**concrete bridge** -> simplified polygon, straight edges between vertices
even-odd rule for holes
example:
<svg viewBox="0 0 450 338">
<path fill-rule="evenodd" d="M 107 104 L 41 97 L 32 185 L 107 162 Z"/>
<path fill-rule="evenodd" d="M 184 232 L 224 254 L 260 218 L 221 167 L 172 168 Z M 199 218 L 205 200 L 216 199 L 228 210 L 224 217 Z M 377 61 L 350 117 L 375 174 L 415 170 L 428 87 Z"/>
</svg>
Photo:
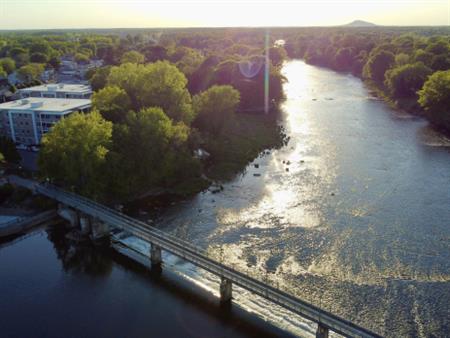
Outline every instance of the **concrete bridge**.
<svg viewBox="0 0 450 338">
<path fill-rule="evenodd" d="M 347 337 L 382 337 L 377 334 L 295 297 L 225 265 L 208 257 L 205 251 L 170 234 L 161 231 L 115 210 L 78 195 L 63 190 L 52 185 L 35 183 L 14 176 L 11 181 L 16 184 L 27 187 L 60 203 L 58 213 L 71 221 L 74 225 L 78 225 L 85 234 L 90 234 L 93 239 L 109 235 L 109 231 L 116 227 L 152 244 L 150 254 L 152 265 L 162 265 L 161 250 L 169 252 L 188 261 L 201 268 L 214 274 L 221 278 L 220 289 L 221 302 L 229 302 L 232 298 L 232 285 L 235 284 L 275 303 L 290 311 L 318 324 L 316 338 L 327 338 L 330 330 Z"/>
</svg>

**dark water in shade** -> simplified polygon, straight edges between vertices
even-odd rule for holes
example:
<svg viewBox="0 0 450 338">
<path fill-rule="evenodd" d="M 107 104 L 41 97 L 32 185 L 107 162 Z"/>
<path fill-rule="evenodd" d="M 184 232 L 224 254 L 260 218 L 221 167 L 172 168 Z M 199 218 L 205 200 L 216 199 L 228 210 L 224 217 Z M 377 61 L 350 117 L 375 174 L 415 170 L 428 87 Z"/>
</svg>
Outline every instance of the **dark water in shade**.
<svg viewBox="0 0 450 338">
<path fill-rule="evenodd" d="M 75 245 L 66 240 L 62 231 L 39 230 L 32 234 L 12 242 L 0 242 L 0 337 L 176 337 L 263 337 L 288 336 L 288 334 L 235 307 L 225 308 L 219 305 L 218 299 L 165 270 L 161 274 L 153 273 L 105 247 L 96 247 L 89 245 Z"/>
<path fill-rule="evenodd" d="M 157 226 L 207 249 L 214 257 L 311 302 L 389 337 L 450 337 L 450 140 L 431 129 L 425 120 L 392 110 L 384 103 L 371 97 L 361 81 L 355 77 L 308 65 L 299 60 L 285 64 L 284 73 L 289 81 L 285 86 L 287 100 L 283 107 L 283 123 L 291 139 L 288 145 L 256 160 L 260 168 L 249 165 L 244 173 L 224 186 L 224 191 L 217 194 L 207 192 L 169 208 L 163 215 Z M 314 329 L 299 330 L 301 321 L 267 304 L 263 308 L 244 296 L 237 300 L 244 308 L 248 308 L 280 326 L 301 335 L 310 335 Z"/>
</svg>

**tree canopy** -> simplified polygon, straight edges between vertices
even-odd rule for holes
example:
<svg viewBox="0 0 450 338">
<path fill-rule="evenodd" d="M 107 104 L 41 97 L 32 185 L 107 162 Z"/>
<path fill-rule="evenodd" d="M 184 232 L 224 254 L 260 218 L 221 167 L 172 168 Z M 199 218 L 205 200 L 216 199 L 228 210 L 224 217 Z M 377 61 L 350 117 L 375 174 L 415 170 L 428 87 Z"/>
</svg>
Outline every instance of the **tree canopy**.
<svg viewBox="0 0 450 338">
<path fill-rule="evenodd" d="M 108 86 L 104 88 L 93 94 L 92 101 L 93 107 L 100 112 L 105 119 L 115 123 L 123 122 L 126 117 L 126 113 L 131 109 L 131 102 L 126 92 L 122 89 L 116 86 Z"/>
<path fill-rule="evenodd" d="M 190 94 L 186 88 L 187 80 L 183 73 L 175 66 L 166 61 L 160 61 L 145 65 L 132 64 L 128 63 L 112 68 L 107 81 L 108 84 L 121 88 L 129 95 L 133 109 L 136 111 L 149 107 L 160 107 L 171 118 L 175 121 L 182 121 L 188 125 L 193 119 L 194 113 L 192 107 Z"/>
<path fill-rule="evenodd" d="M 235 112 L 239 104 L 240 96 L 239 92 L 229 85 L 216 86 L 216 85 L 211 87 L 207 90 L 197 95 L 193 99 L 193 103 L 197 116 L 195 121 L 195 125 L 202 130 L 207 131 L 213 134 L 220 134 L 225 124 L 228 121 L 232 120 Z"/>
<path fill-rule="evenodd" d="M 6 57 L 0 59 L 0 65 L 7 74 L 10 74 L 14 72 L 16 68 L 15 62 L 12 58 Z"/>
<path fill-rule="evenodd" d="M 386 72 L 385 77 L 386 78 L 385 83 L 388 88 L 394 97 L 414 97 L 419 89 L 421 89 L 428 76 L 432 73 L 432 70 L 420 62 L 412 64 L 405 64 L 391 69 Z"/>
<path fill-rule="evenodd" d="M 394 54 L 391 52 L 383 50 L 379 50 L 374 53 L 370 55 L 368 60 L 364 68 L 364 72 L 365 76 L 378 83 L 383 83 L 385 76 L 385 72 L 394 64 L 395 58 Z"/>
<path fill-rule="evenodd" d="M 419 92 L 419 103 L 426 111 L 432 122 L 442 126 L 450 131 L 450 70 L 445 71 L 438 71 L 431 75 Z"/>
<path fill-rule="evenodd" d="M 130 51 L 123 54 L 120 61 L 123 65 L 123 63 L 128 63 L 141 64 L 145 63 L 145 56 L 137 51 Z"/>
<path fill-rule="evenodd" d="M 188 175 L 198 175 L 199 165 L 192 157 L 186 144 L 189 134 L 189 128 L 182 123 L 174 123 L 159 107 L 150 107 L 137 112 L 129 112 L 124 123 L 116 125 L 114 131 L 114 150 L 110 157 L 113 167 L 112 178 L 115 182 L 109 186 L 115 189 L 114 194 L 120 196 L 135 196 L 143 193 L 151 187 L 163 186 L 171 179 L 182 179 Z M 190 162 L 191 168 L 185 164 Z"/>
<path fill-rule="evenodd" d="M 112 139 L 112 123 L 103 119 L 98 112 L 94 111 L 89 114 L 74 113 L 67 118 L 64 118 L 54 125 L 50 131 L 43 136 L 38 161 L 39 167 L 42 173 L 46 177 L 51 177 L 85 195 L 92 197 L 98 197 L 104 188 L 104 174 L 107 163 L 106 158 Z"/>
<path fill-rule="evenodd" d="M 39 63 L 31 63 L 26 65 L 19 68 L 17 72 L 19 76 L 23 81 L 28 82 L 38 80 L 45 69 L 44 65 Z"/>
</svg>

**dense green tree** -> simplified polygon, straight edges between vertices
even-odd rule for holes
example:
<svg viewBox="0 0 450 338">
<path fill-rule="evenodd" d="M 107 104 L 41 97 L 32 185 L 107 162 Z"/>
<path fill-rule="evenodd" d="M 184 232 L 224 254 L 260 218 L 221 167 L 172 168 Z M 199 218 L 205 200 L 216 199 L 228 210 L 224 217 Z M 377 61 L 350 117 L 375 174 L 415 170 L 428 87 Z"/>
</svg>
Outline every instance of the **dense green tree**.
<svg viewBox="0 0 450 338">
<path fill-rule="evenodd" d="M 145 48 L 142 52 L 144 53 L 146 61 L 149 62 L 154 62 L 158 61 L 167 60 L 168 58 L 168 52 L 166 47 L 160 45 L 157 45 L 153 46 L 149 46 Z"/>
<path fill-rule="evenodd" d="M 385 74 L 386 71 L 394 64 L 395 58 L 394 54 L 391 52 L 383 50 L 379 50 L 374 53 L 370 55 L 363 72 L 366 77 L 378 83 L 383 83 Z"/>
<path fill-rule="evenodd" d="M 124 64 L 117 67 L 113 67 L 108 78 L 108 84 L 116 86 L 125 90 L 129 96 L 134 110 L 138 110 L 148 107 L 161 107 L 166 114 L 175 121 L 182 121 L 188 124 L 193 120 L 194 116 L 191 101 L 191 97 L 186 87 L 187 80 L 183 73 L 178 70 L 176 66 L 165 61 L 159 61 L 148 65 Z"/>
<path fill-rule="evenodd" d="M 190 129 L 181 123 L 175 124 L 160 108 L 150 107 L 137 112 L 130 112 L 124 123 L 115 126 L 114 135 L 114 150 L 111 154 L 114 170 L 111 177 L 113 181 L 110 185 L 114 195 L 123 196 L 137 196 L 144 193 L 153 187 L 166 185 L 171 179 L 183 179 L 188 172 L 198 174 L 198 167 L 186 147 L 186 143 Z M 190 161 L 191 167 L 187 166 L 185 161 Z"/>
<path fill-rule="evenodd" d="M 23 48 L 19 47 L 17 47 L 10 50 L 9 55 L 15 62 L 16 63 L 16 67 L 20 67 L 27 64 L 29 61 L 29 55 L 27 50 Z"/>
<path fill-rule="evenodd" d="M 75 113 L 68 117 L 61 120 L 53 126 L 49 133 L 45 134 L 42 139 L 42 144 L 38 160 L 39 168 L 44 177 L 50 177 L 70 188 L 74 188 L 79 193 L 95 198 L 100 196 L 104 188 L 104 174 L 106 167 L 106 156 L 111 145 L 112 129 L 112 123 L 103 119 L 98 112 L 93 111 L 89 114 Z"/>
<path fill-rule="evenodd" d="M 177 67 L 188 77 L 194 73 L 199 67 L 202 63 L 204 58 L 199 52 L 191 48 L 183 46 L 176 48 L 174 52 L 170 54 L 170 61 L 176 64 Z"/>
<path fill-rule="evenodd" d="M 31 53 L 30 60 L 31 62 L 36 63 L 47 63 L 49 59 L 47 55 L 43 53 L 37 52 L 32 54 Z"/>
<path fill-rule="evenodd" d="M 11 58 L 8 57 L 0 59 L 0 66 L 8 73 L 6 74 L 10 74 L 14 72 L 16 68 L 15 61 Z"/>
<path fill-rule="evenodd" d="M 242 44 L 234 44 L 234 45 L 229 47 L 225 50 L 225 54 L 228 55 L 234 55 L 247 56 L 251 53 L 252 49 L 250 46 Z"/>
<path fill-rule="evenodd" d="M 35 39 L 33 43 L 31 45 L 29 49 L 30 54 L 39 53 L 48 56 L 51 54 L 52 50 L 52 49 L 48 41 L 44 39 L 38 39 L 40 40 Z"/>
<path fill-rule="evenodd" d="M 425 51 L 433 54 L 438 55 L 442 54 L 447 55 L 450 53 L 450 49 L 449 42 L 442 39 L 438 39 L 440 40 L 433 42 L 429 44 L 425 50 Z"/>
<path fill-rule="evenodd" d="M 39 63 L 31 63 L 26 65 L 19 68 L 17 72 L 20 79 L 25 82 L 30 82 L 38 80 L 45 69 L 44 65 Z"/>
<path fill-rule="evenodd" d="M 145 56 L 142 54 L 136 51 L 129 51 L 122 55 L 120 62 L 123 64 L 124 63 L 128 63 L 141 64 L 145 63 Z"/>
<path fill-rule="evenodd" d="M 435 56 L 431 53 L 423 50 L 423 49 L 419 49 L 414 52 L 413 59 L 416 62 L 421 62 L 430 67 L 432 59 Z"/>
<path fill-rule="evenodd" d="M 207 90 L 197 95 L 193 99 L 193 105 L 197 115 L 195 122 L 195 125 L 201 130 L 209 132 L 213 134 L 220 134 L 222 131 L 225 124 L 229 121 L 233 120 L 233 117 L 240 100 L 240 95 L 238 91 L 229 85 L 218 86 L 217 85 L 211 87 Z"/>
<path fill-rule="evenodd" d="M 446 55 L 447 54 L 441 54 L 439 55 L 435 55 L 431 60 L 431 68 L 436 71 L 439 70 L 445 70 L 450 69 L 450 54 Z"/>
<path fill-rule="evenodd" d="M 334 58 L 334 62 L 335 66 L 338 70 L 349 70 L 352 68 L 354 56 L 354 49 L 349 47 L 345 47 L 343 48 L 339 48 Z"/>
<path fill-rule="evenodd" d="M 126 116 L 126 113 L 132 108 L 130 99 L 126 92 L 122 89 L 116 86 L 107 86 L 94 93 L 92 99 L 93 106 L 96 110 L 100 112 L 105 119 L 115 123 L 123 122 Z"/>
<path fill-rule="evenodd" d="M 107 83 L 108 78 L 111 71 L 111 66 L 107 66 L 96 69 L 93 75 L 91 76 L 90 81 L 91 86 L 94 91 L 98 91 L 100 89 L 105 87 Z"/>
<path fill-rule="evenodd" d="M 387 71 L 385 75 L 386 80 L 385 81 L 386 86 L 394 97 L 414 97 L 419 89 L 421 89 L 428 76 L 432 73 L 432 70 L 424 65 L 423 63 L 419 62 L 414 64 L 408 64 L 396 67 Z"/>
<path fill-rule="evenodd" d="M 406 65 L 406 64 L 410 63 L 410 59 L 409 55 L 408 55 L 404 53 L 400 53 L 400 54 L 395 55 L 395 65 L 400 66 Z"/>
<path fill-rule="evenodd" d="M 7 77 L 7 73 L 0 65 L 0 79 L 5 78 Z"/>
<path fill-rule="evenodd" d="M 445 128 L 450 131 L 450 70 L 445 71 L 438 71 L 431 75 L 419 92 L 419 103 L 425 110 L 431 121 Z"/>
<path fill-rule="evenodd" d="M 82 53 L 76 53 L 74 57 L 75 61 L 78 63 L 88 63 L 90 59 L 91 58 L 87 55 Z"/>
</svg>

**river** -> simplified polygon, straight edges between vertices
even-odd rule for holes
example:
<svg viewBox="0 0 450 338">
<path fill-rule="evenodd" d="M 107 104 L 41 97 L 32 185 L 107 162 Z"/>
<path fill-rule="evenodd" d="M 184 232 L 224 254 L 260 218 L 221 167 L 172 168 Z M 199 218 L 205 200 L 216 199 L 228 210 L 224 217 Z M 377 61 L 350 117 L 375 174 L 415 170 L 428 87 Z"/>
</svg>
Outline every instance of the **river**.
<svg viewBox="0 0 450 338">
<path fill-rule="evenodd" d="M 224 191 L 219 193 L 204 192 L 192 199 L 175 204 L 164 212 L 156 226 L 208 249 L 219 260 L 295 294 L 300 297 L 389 337 L 443 337 L 450 329 L 450 141 L 432 129 L 424 119 L 392 110 L 383 102 L 371 96 L 359 78 L 308 65 L 301 61 L 292 61 L 285 64 L 283 72 L 289 82 L 285 84 L 286 101 L 283 105 L 282 122 L 290 138 L 289 144 L 257 159 L 239 176 L 224 185 Z M 299 335 L 311 335 L 315 327 L 273 306 L 255 300 L 251 295 L 241 293 L 236 300 L 242 307 L 258 314 L 274 324 Z M 178 268 L 208 285 L 209 276 L 179 261 Z"/>
<path fill-rule="evenodd" d="M 423 119 L 394 111 L 382 102 L 372 97 L 359 79 L 296 61 L 285 63 L 283 71 L 289 82 L 285 84 L 286 100 L 283 104 L 281 121 L 290 137 L 289 143 L 281 149 L 265 152 L 218 193 L 204 192 L 191 199 L 178 202 L 164 210 L 155 225 L 209 250 L 210 254 L 223 262 L 296 295 L 301 298 L 389 337 L 444 337 L 450 329 L 450 141 L 429 127 Z M 164 252 L 162 274 L 150 273 L 106 247 L 83 244 L 77 245 L 66 239 L 62 228 L 55 227 L 0 244 L 0 325 L 2 337 L 159 336 L 220 337 L 296 335 L 314 337 L 315 325 L 237 287 L 233 288 L 234 306 L 224 309 L 217 304 L 218 279 Z"/>
</svg>

